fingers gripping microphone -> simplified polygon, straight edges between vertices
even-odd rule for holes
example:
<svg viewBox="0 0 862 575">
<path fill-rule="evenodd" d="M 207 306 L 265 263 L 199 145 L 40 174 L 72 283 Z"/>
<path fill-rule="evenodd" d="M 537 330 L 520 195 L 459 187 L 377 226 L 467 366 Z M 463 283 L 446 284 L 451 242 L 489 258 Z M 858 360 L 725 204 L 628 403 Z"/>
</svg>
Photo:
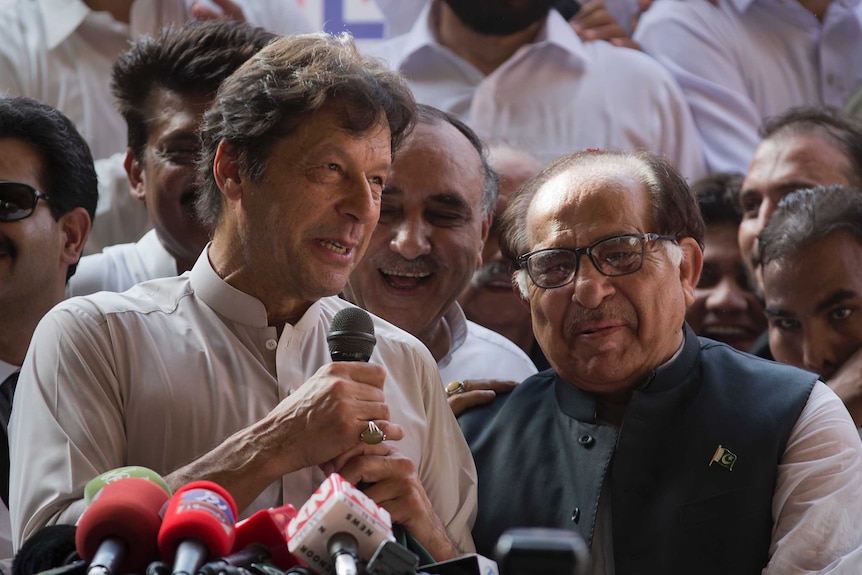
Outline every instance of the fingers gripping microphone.
<svg viewBox="0 0 862 575">
<path fill-rule="evenodd" d="M 235 522 L 237 511 L 233 499 L 225 489 L 210 481 L 196 481 L 183 486 L 171 499 L 164 516 L 162 526 L 158 533 L 158 547 L 163 560 L 168 563 L 173 562 L 172 575 L 195 575 L 208 557 L 217 557 L 227 555 L 233 546 L 235 537 Z"/>
<path fill-rule="evenodd" d="M 348 307 L 337 312 L 332 321 L 327 339 L 331 357 L 333 361 L 355 361 L 368 362 L 376 342 L 372 317 L 364 310 L 357 307 Z"/>
<path fill-rule="evenodd" d="M 157 484 L 146 479 L 131 477 L 118 480 L 104 486 L 81 517 L 76 533 L 76 547 L 80 556 L 91 563 L 87 575 L 112 575 L 118 573 L 141 573 L 157 552 L 156 542 L 161 523 L 160 510 L 168 499 L 167 493 Z"/>
</svg>

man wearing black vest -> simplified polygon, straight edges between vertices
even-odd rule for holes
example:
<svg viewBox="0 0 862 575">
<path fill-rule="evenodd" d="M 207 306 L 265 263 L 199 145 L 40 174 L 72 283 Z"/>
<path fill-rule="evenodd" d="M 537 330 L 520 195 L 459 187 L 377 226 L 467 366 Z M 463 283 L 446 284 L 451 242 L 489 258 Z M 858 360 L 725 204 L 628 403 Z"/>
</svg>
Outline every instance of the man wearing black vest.
<svg viewBox="0 0 862 575">
<path fill-rule="evenodd" d="M 473 452 L 479 473 L 479 511 L 473 533 L 479 553 L 490 554 L 499 535 L 509 527 L 553 527 L 577 530 L 591 548 L 591 574 L 631 574 L 859 573 L 862 556 L 862 443 L 841 400 L 811 373 L 753 357 L 718 342 L 698 338 L 683 321 L 701 271 L 704 226 L 695 197 L 671 164 L 652 155 L 588 151 L 563 157 L 547 167 L 517 192 L 503 218 L 504 253 L 516 263 L 515 281 L 532 314 L 534 332 L 552 367 L 524 381 L 515 391 L 461 415 L 461 424 Z"/>
</svg>

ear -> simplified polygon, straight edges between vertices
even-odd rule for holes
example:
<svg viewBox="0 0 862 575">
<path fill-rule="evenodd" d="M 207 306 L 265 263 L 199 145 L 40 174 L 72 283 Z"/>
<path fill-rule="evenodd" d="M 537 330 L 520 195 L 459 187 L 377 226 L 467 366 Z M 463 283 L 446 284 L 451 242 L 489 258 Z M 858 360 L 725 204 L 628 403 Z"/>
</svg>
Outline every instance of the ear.
<svg viewBox="0 0 862 575">
<path fill-rule="evenodd" d="M 131 148 L 127 148 L 126 156 L 124 160 L 124 166 L 130 185 L 131 196 L 140 201 L 145 201 L 146 197 L 143 167 L 140 162 L 135 159 L 133 152 Z"/>
<path fill-rule="evenodd" d="M 697 242 L 692 237 L 685 237 L 678 242 L 683 251 L 683 255 L 679 269 L 681 283 L 684 293 L 686 308 L 693 304 L 695 296 L 695 289 L 699 281 L 703 264 L 703 253 Z"/>
<path fill-rule="evenodd" d="M 58 221 L 62 231 L 62 239 L 63 243 L 61 251 L 61 261 L 68 265 L 72 265 L 78 262 L 87 239 L 91 228 L 91 219 L 89 213 L 82 207 L 77 207 L 62 215 Z"/>
<path fill-rule="evenodd" d="M 237 151 L 233 145 L 224 140 L 219 143 L 214 159 L 213 172 L 216 183 L 227 199 L 236 201 L 240 199 L 242 195 L 242 185 L 243 181 L 242 177 L 240 161 Z"/>
</svg>

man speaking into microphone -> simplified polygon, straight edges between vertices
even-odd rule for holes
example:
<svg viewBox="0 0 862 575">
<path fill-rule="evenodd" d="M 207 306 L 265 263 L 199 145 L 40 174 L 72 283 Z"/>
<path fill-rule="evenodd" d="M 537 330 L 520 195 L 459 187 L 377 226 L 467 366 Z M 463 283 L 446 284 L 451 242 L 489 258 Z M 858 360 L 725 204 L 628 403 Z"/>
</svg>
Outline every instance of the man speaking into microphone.
<svg viewBox="0 0 862 575">
<path fill-rule="evenodd" d="M 83 491 L 87 482 L 104 471 L 126 465 L 143 465 L 163 475 L 172 490 L 193 480 L 211 480 L 228 489 L 243 517 L 259 509 L 290 503 L 299 508 L 330 471 L 338 470 L 346 479 L 374 484 L 366 492 L 438 560 L 474 549 L 470 533 L 476 503 L 475 466 L 447 402 L 433 357 L 414 337 L 377 318 L 372 319 L 376 343 L 368 361 L 332 361 L 326 339 L 336 312 L 352 305 L 336 297 L 364 252 L 379 215 L 381 194 L 395 149 L 413 124 L 415 103 L 402 80 L 375 61 L 359 56 L 350 38 L 316 34 L 277 39 L 222 84 L 201 124 L 199 218 L 212 229 L 212 240 L 188 274 L 143 283 L 122 294 L 101 293 L 65 301 L 48 314 L 37 329 L 21 374 L 12 425 L 12 520 L 15 545 L 46 523 L 74 523 L 84 509 Z"/>
</svg>

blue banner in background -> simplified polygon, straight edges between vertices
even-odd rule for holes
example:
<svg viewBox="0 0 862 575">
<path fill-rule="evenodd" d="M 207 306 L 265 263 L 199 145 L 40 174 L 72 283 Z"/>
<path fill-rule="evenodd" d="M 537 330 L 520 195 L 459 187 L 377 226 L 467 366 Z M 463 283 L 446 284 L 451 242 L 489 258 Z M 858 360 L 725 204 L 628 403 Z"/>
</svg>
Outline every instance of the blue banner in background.
<svg viewBox="0 0 862 575">
<path fill-rule="evenodd" d="M 383 22 L 369 22 L 357 21 L 349 22 L 345 20 L 345 12 L 344 5 L 346 0 L 324 0 L 323 7 L 323 30 L 329 33 L 338 33 L 347 30 L 358 40 L 366 39 L 371 40 L 375 40 L 382 39 L 384 34 L 384 26 Z"/>
</svg>

